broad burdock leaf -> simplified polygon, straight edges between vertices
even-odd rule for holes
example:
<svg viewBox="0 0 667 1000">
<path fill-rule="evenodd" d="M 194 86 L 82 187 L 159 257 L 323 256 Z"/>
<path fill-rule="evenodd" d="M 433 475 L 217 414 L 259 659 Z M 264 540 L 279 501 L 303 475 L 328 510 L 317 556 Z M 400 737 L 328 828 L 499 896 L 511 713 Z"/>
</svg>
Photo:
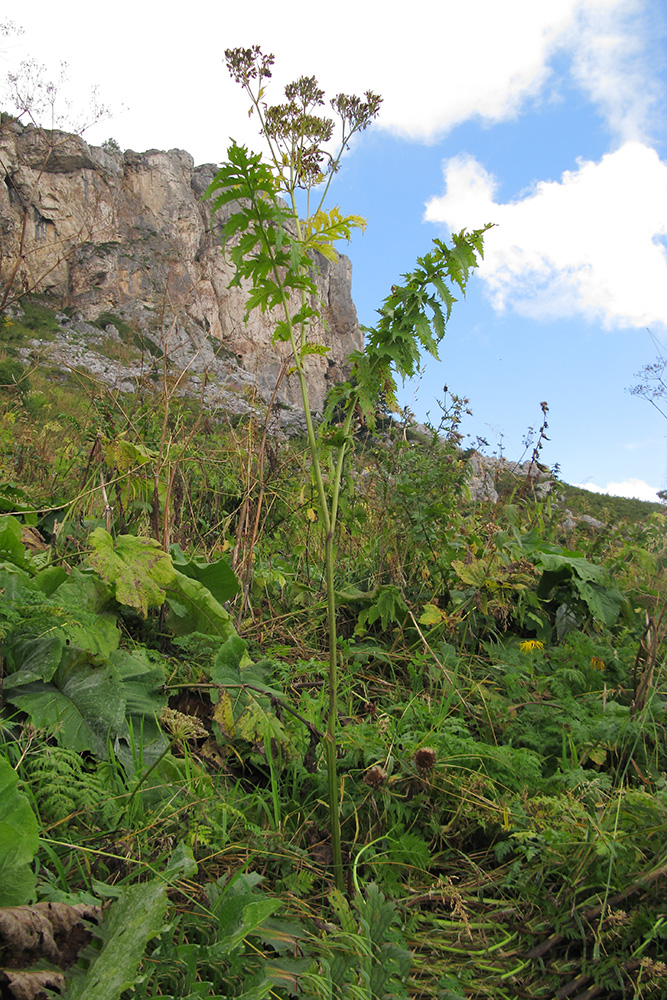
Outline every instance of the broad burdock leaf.
<svg viewBox="0 0 667 1000">
<path fill-rule="evenodd" d="M 30 569 L 33 564 L 31 559 L 22 540 L 23 525 L 18 519 L 10 515 L 0 517 L 0 562 L 6 562 L 24 569 Z"/>
<path fill-rule="evenodd" d="M 110 584 L 119 603 L 132 607 L 145 616 L 149 607 L 160 607 L 165 599 L 165 587 L 174 581 L 175 573 L 171 556 L 163 550 L 156 540 L 129 535 L 121 535 L 115 540 L 103 528 L 98 527 L 89 535 L 93 551 L 89 557 L 89 562 L 104 581 Z"/>
<path fill-rule="evenodd" d="M 4 681 L 4 688 L 7 690 L 39 680 L 49 682 L 59 666 L 66 641 L 64 635 L 58 630 L 34 638 L 20 639 L 10 645 L 8 658 L 16 668 L 14 672 L 9 674 Z"/>
<path fill-rule="evenodd" d="M 566 552 L 560 553 L 537 553 L 536 564 L 544 570 L 537 588 L 537 596 L 544 600 L 548 600 L 561 588 L 567 587 L 574 590 L 585 603 L 592 616 L 608 626 L 614 625 L 624 601 L 623 596 L 617 588 L 604 585 L 605 570 L 603 566 L 591 563 L 583 557 Z"/>
<path fill-rule="evenodd" d="M 26 796 L 18 790 L 18 776 L 7 760 L 0 756 L 0 906 L 18 906 L 30 902 L 34 896 L 36 880 L 31 863 L 39 847 L 37 821 Z"/>
<path fill-rule="evenodd" d="M 179 546 L 175 544 L 169 547 L 177 572 L 196 580 L 208 589 L 217 602 L 221 605 L 230 600 L 240 591 L 240 585 L 228 561 L 222 558 L 212 562 L 201 562 L 195 559 L 187 560 Z"/>
<path fill-rule="evenodd" d="M 267 663 L 252 663 L 247 654 L 247 644 L 237 636 L 232 636 L 220 649 L 215 659 L 212 670 L 212 680 L 221 687 L 214 710 L 213 717 L 227 738 L 239 737 L 249 742 L 260 742 L 267 738 L 274 738 L 283 743 L 288 740 L 282 723 L 277 716 L 269 696 L 279 697 L 282 692 L 265 684 L 270 668 Z"/>
<path fill-rule="evenodd" d="M 105 758 L 109 738 L 127 735 L 127 725 L 125 716 L 126 702 L 122 681 L 111 667 L 92 667 L 84 662 L 59 668 L 52 683 L 35 682 L 23 685 L 7 693 L 7 700 L 28 714 L 34 727 L 51 730 L 61 745 L 77 751 L 91 751 L 100 758 Z"/>
<path fill-rule="evenodd" d="M 147 717 L 151 719 L 159 717 L 167 704 L 167 697 L 163 690 L 166 679 L 164 666 L 154 653 L 152 658 L 148 650 L 138 647 L 131 652 L 118 649 L 111 654 L 110 661 L 122 682 L 127 716 Z"/>
<path fill-rule="evenodd" d="M 175 571 L 173 578 L 167 588 L 166 600 L 170 610 L 167 619 L 167 625 L 174 634 L 181 636 L 196 632 L 206 635 L 219 636 L 225 640 L 237 633 L 229 614 L 220 602 L 216 600 L 210 590 L 196 579 L 192 579 L 179 571 Z"/>
</svg>

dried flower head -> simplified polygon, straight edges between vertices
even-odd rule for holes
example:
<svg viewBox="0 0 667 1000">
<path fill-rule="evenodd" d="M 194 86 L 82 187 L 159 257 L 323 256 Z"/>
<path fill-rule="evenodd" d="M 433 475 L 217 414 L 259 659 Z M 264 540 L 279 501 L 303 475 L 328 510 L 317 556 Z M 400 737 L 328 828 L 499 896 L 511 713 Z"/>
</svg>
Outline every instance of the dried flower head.
<svg viewBox="0 0 667 1000">
<path fill-rule="evenodd" d="M 372 788 L 380 787 L 387 780 L 387 773 L 381 766 L 377 765 L 369 769 L 364 776 L 363 781 Z"/>
<path fill-rule="evenodd" d="M 413 757 L 414 764 L 420 776 L 425 777 L 434 767 L 437 760 L 437 756 L 435 750 L 429 747 L 423 747 L 416 751 Z"/>
<path fill-rule="evenodd" d="M 655 961 L 647 957 L 641 958 L 641 966 L 643 974 L 650 979 L 655 978 L 664 978 L 667 974 L 667 965 L 660 961 Z"/>
<path fill-rule="evenodd" d="M 259 79 L 260 84 L 262 79 L 271 77 L 271 68 L 276 58 L 271 54 L 264 54 L 259 46 L 255 45 L 248 48 L 225 49 L 225 59 L 229 73 L 237 83 L 248 86 L 251 79 Z"/>
</svg>

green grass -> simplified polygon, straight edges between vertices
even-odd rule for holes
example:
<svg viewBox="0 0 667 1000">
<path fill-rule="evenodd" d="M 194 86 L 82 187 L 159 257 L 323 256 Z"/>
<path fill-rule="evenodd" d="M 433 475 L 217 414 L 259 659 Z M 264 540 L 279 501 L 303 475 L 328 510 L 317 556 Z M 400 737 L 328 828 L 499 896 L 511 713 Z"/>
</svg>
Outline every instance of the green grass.
<svg viewBox="0 0 667 1000">
<path fill-rule="evenodd" d="M 3 342 L 8 344 L 17 343 L 26 339 L 36 339 L 46 341 L 54 340 L 59 327 L 54 309 L 31 297 L 26 297 L 20 301 L 21 316 L 15 319 L 4 318 L 4 325 L 0 332 L 0 336 Z"/>
</svg>

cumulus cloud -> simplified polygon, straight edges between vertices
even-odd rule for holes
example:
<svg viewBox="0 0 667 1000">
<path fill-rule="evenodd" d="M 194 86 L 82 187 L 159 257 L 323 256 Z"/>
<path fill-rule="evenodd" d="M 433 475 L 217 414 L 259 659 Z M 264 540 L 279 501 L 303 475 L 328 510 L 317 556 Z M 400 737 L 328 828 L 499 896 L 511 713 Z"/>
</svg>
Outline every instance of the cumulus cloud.
<svg viewBox="0 0 667 1000">
<path fill-rule="evenodd" d="M 327 91 L 378 91 L 385 98 L 379 126 L 407 138 L 429 142 L 440 138 L 455 125 L 476 118 L 491 123 L 517 117 L 532 100 L 559 87 L 552 66 L 555 55 L 570 57 L 572 77 L 624 138 L 644 136 L 646 118 L 655 104 L 652 68 L 646 60 L 651 28 L 642 18 L 652 0 L 502 0 L 481 0 L 456 4 L 433 0 L 413 0 L 409 10 L 398 9 L 395 16 L 377 1 L 340 0 L 324 26 L 310 0 L 289 0 L 281 6 L 270 0 L 255 0 L 254 5 L 214 5 L 206 14 L 204 32 L 199 21 L 183 19 L 176 37 L 170 19 L 155 18 L 154 4 L 137 5 L 133 0 L 115 0 L 115 16 L 105 26 L 105 45 L 124 54 L 124 72 L 118 75 L 113 61 L 100 62 L 96 47 L 89 43 L 87 0 L 69 0 L 67 21 L 53 20 L 51 0 L 34 0 L 20 12 L 25 33 L 12 56 L 30 55 L 51 65 L 54 50 L 79 72 L 82 84 L 94 79 L 109 102 L 132 109 L 120 120 L 129 142 L 180 142 L 200 159 L 220 155 L 229 134 L 244 142 L 256 142 L 255 122 L 247 117 L 247 107 L 223 67 L 224 48 L 257 43 L 276 55 L 275 84 L 269 98 L 279 100 L 282 86 L 297 73 L 315 73 Z M 150 37 L 152 58 L 147 58 L 145 38 Z"/>
<path fill-rule="evenodd" d="M 632 498 L 654 502 L 660 502 L 657 493 L 657 488 L 649 485 L 642 480 L 631 478 L 621 482 L 610 482 L 604 487 L 590 483 L 572 484 L 579 487 L 595 493 Z"/>
<path fill-rule="evenodd" d="M 313 6 L 306 0 L 289 0 L 289 17 L 270 0 L 257 0 L 254 7 L 258 28 L 256 38 L 277 56 L 276 82 L 295 67 L 304 72 L 315 72 L 327 89 L 338 88 L 360 92 L 370 87 L 384 96 L 380 127 L 412 140 L 435 141 L 457 124 L 476 118 L 492 123 L 514 118 L 545 91 L 559 88 L 551 67 L 555 56 L 564 54 L 570 62 L 571 79 L 595 103 L 613 131 L 622 138 L 646 138 L 648 123 L 659 95 L 647 56 L 651 40 L 651 26 L 645 13 L 649 0 L 549 0 L 548 4 L 527 0 L 479 0 L 465 4 L 443 4 L 441 0 L 413 0 L 408 14 L 396 20 L 377 4 L 340 0 L 325 32 L 318 36 L 313 65 L 309 68 L 309 49 L 304 50 L 302 32 L 294 32 L 294 24 L 308 24 Z M 249 45 L 246 10 L 241 7 L 224 11 L 225 45 Z"/>
<path fill-rule="evenodd" d="M 384 96 L 380 127 L 412 140 L 435 141 L 456 125 L 477 116 L 491 123 L 515 117 L 527 101 L 538 95 L 551 75 L 549 60 L 566 39 L 580 9 L 600 0 L 549 0 L 549 4 L 526 0 L 479 0 L 466 4 L 444 3 L 440 0 L 413 0 L 409 10 L 396 9 L 395 16 L 384 5 L 356 0 L 338 0 L 335 15 L 327 19 L 325 30 L 316 32 L 316 45 L 304 47 L 304 34 L 314 16 L 311 0 L 288 0 L 287 9 L 268 0 L 256 0 L 253 9 L 256 27 L 249 38 L 247 9 L 240 5 L 224 10 L 224 46 L 247 45 L 254 41 L 276 54 L 275 81 L 279 86 L 295 72 L 316 73 L 324 88 L 360 92 L 370 88 Z M 604 0 L 616 4 L 626 0 Z"/>
<path fill-rule="evenodd" d="M 444 162 L 445 194 L 431 199 L 426 206 L 426 220 L 445 224 L 452 230 L 477 227 L 490 221 L 498 224 L 487 236 L 485 261 L 478 271 L 497 310 L 512 308 L 524 316 L 541 319 L 581 316 L 609 327 L 667 325 L 667 164 L 649 146 L 634 140 L 596 162 L 580 162 L 577 169 L 565 172 L 559 181 L 538 182 L 526 195 L 506 204 L 496 201 L 498 182 L 473 156 L 457 156 Z"/>
<path fill-rule="evenodd" d="M 270 0 L 255 0 L 257 30 L 252 38 L 277 55 L 276 80 L 283 83 L 284 72 L 315 72 L 327 89 L 342 88 L 359 92 L 370 87 L 385 97 L 380 126 L 410 140 L 435 141 L 459 123 L 478 118 L 490 124 L 517 117 L 531 100 L 558 90 L 559 82 L 552 69 L 554 57 L 566 55 L 571 80 L 593 101 L 615 135 L 622 139 L 645 139 L 660 96 L 656 69 L 649 58 L 656 29 L 649 16 L 650 0 L 504 0 L 479 0 L 465 4 L 445 4 L 440 0 L 413 0 L 409 12 L 395 19 L 376 3 L 341 0 L 313 50 L 304 49 L 302 31 L 294 31 L 294 24 L 307 25 L 312 17 L 312 5 L 306 0 L 288 0 L 289 16 Z M 224 45 L 249 45 L 247 11 L 241 6 L 224 11 Z"/>
</svg>

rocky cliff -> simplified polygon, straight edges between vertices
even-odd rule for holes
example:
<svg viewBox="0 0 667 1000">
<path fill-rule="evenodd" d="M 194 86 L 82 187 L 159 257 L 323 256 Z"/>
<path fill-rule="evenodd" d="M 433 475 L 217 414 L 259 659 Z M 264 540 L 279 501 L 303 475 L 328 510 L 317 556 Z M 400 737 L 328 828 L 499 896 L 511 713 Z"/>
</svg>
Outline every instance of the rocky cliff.
<svg viewBox="0 0 667 1000">
<path fill-rule="evenodd" d="M 272 395 L 286 355 L 285 345 L 272 345 L 272 318 L 255 310 L 244 322 L 245 290 L 228 288 L 233 272 L 221 252 L 218 220 L 202 197 L 217 168 L 212 164 L 195 167 L 192 157 L 182 150 L 122 152 L 90 146 L 77 136 L 4 122 L 0 128 L 0 227 L 0 279 L 15 292 L 43 292 L 62 309 L 61 334 L 50 349 L 55 361 L 90 368 L 106 381 L 129 389 L 139 364 L 110 366 L 99 362 L 95 339 L 101 317 L 111 315 L 146 339 L 177 368 L 185 369 L 198 385 L 206 378 L 206 391 L 213 403 L 224 403 L 225 394 L 249 395 L 255 387 L 265 400 Z M 313 355 L 307 361 L 312 407 L 320 410 L 329 386 L 343 376 L 346 357 L 363 342 L 350 292 L 351 268 L 349 260 L 341 255 L 333 265 L 318 256 L 316 263 L 325 319 L 313 330 L 313 338 L 331 348 L 325 357 Z M 300 399 L 295 378 L 284 378 L 276 397 L 281 406 L 299 410 Z M 110 335 L 122 327 L 111 324 L 106 327 Z"/>
</svg>

